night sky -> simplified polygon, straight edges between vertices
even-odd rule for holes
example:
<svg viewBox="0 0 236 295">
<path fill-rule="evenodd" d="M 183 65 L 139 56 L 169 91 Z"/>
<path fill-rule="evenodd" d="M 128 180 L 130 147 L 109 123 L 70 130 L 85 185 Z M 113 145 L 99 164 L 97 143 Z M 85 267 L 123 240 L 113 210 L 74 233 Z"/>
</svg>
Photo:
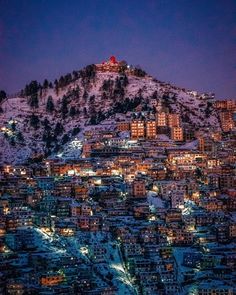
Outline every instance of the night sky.
<svg viewBox="0 0 236 295">
<path fill-rule="evenodd" d="M 0 89 L 5 89 L 9 94 L 18 91 L 28 82 L 35 79 L 41 82 L 45 77 L 53 81 L 61 75 L 83 67 L 88 64 L 95 63 L 105 60 L 111 55 L 116 55 L 119 60 L 125 60 L 132 65 L 139 65 L 145 70 L 160 80 L 173 83 L 178 86 L 201 91 L 211 91 L 216 93 L 217 98 L 236 98 L 236 0 L 185 0 L 168 0 L 162 1 L 134 0 L 86 1 L 70 0 L 66 1 L 38 0 L 0 0 Z"/>
</svg>

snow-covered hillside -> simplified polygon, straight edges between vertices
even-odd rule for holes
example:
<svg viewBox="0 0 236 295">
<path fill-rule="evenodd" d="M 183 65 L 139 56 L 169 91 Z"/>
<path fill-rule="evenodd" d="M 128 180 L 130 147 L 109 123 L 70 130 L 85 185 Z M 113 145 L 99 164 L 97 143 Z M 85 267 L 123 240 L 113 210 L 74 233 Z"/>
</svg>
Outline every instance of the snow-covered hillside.
<svg viewBox="0 0 236 295">
<path fill-rule="evenodd" d="M 2 102 L 1 106 L 0 121 L 0 126 L 1 130 L 0 137 L 0 163 L 21 163 L 32 157 L 39 156 L 47 156 L 54 153 L 59 153 L 66 147 L 73 143 L 73 138 L 81 138 L 84 127 L 93 124 L 98 124 L 109 118 L 113 118 L 115 114 L 130 111 L 152 111 L 154 105 L 161 101 L 163 106 L 171 112 L 175 112 L 181 114 L 182 121 L 190 124 L 198 128 L 219 127 L 219 123 L 217 115 L 215 111 L 212 107 L 211 97 L 206 95 L 202 95 L 161 82 L 147 75 L 142 76 L 113 72 L 105 72 L 97 71 L 94 66 L 90 66 L 77 73 L 70 82 L 63 86 L 56 84 L 40 88 L 37 92 L 37 102 L 35 106 L 31 101 L 33 97 L 22 92 L 21 97 L 9 98 Z M 49 105 L 48 99 L 51 95 L 51 105 Z"/>
</svg>

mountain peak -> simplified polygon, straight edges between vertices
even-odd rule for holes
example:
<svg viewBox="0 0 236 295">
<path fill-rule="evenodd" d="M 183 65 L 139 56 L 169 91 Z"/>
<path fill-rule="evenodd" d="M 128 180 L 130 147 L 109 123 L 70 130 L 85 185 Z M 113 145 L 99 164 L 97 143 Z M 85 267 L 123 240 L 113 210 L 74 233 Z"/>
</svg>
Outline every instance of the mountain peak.
<svg viewBox="0 0 236 295">
<path fill-rule="evenodd" d="M 22 92 L 20 96 L 5 99 L 1 104 L 2 115 L 0 119 L 0 142 L 2 146 L 0 158 L 4 163 L 19 163 L 25 161 L 36 153 L 43 157 L 59 152 L 77 136 L 82 136 L 86 126 L 102 124 L 103 121 L 111 120 L 111 128 L 117 125 L 117 121 L 120 117 L 128 122 L 134 117 L 141 116 L 151 119 L 155 118 L 155 113 L 160 111 L 160 103 L 165 111 L 179 115 L 183 124 L 190 126 L 193 130 L 205 128 L 219 128 L 219 121 L 217 113 L 213 106 L 214 97 L 206 94 L 203 95 L 159 81 L 149 76 L 140 68 L 129 65 L 124 61 L 118 61 L 115 56 L 111 56 L 108 61 L 88 66 L 83 69 L 61 77 L 53 83 L 45 83 L 41 85 L 33 80 Z M 120 136 L 115 130 L 116 136 Z M 11 123 L 14 118 L 14 124 Z"/>
<path fill-rule="evenodd" d="M 129 75 L 134 75 L 138 76 L 143 77 L 146 75 L 145 71 L 143 71 L 140 67 L 136 67 L 128 64 L 125 60 L 120 61 L 119 62 L 115 56 L 111 56 L 107 61 L 104 61 L 98 64 L 95 64 L 96 70 L 99 72 L 112 72 L 124 74 Z"/>
</svg>

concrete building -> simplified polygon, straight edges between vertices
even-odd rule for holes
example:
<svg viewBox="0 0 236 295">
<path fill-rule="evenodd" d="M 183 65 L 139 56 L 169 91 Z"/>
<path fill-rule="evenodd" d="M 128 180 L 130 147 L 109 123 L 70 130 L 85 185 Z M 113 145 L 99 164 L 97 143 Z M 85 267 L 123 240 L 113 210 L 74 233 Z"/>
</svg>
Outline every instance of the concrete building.
<svg viewBox="0 0 236 295">
<path fill-rule="evenodd" d="M 171 134 L 171 139 L 175 141 L 183 141 L 183 128 L 179 127 L 172 127 L 171 129 L 170 136 Z"/>
<path fill-rule="evenodd" d="M 156 122 L 154 121 L 147 121 L 146 124 L 146 138 L 156 138 L 157 132 L 156 126 Z"/>
<path fill-rule="evenodd" d="M 131 137 L 134 139 L 144 138 L 145 136 L 145 125 L 144 121 L 140 120 L 135 120 L 131 122 Z"/>
</svg>

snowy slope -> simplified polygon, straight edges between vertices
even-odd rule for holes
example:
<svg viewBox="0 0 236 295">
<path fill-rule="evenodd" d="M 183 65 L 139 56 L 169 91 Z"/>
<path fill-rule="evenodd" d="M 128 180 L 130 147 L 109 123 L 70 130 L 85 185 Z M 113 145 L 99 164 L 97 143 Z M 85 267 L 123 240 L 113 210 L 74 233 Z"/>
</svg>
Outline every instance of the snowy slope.
<svg viewBox="0 0 236 295">
<path fill-rule="evenodd" d="M 211 107 L 210 99 L 204 99 L 198 94 L 158 81 L 147 75 L 143 77 L 128 75 L 128 84 L 123 85 L 123 80 L 124 76 L 118 73 L 110 72 L 96 72 L 94 77 L 86 79 L 80 77 L 64 87 L 57 89 L 55 87 L 43 89 L 39 95 L 39 105 L 36 109 L 29 106 L 29 97 L 21 97 L 9 98 L 2 103 L 1 108 L 3 112 L 0 115 L 0 142 L 1 146 L 0 153 L 0 163 L 21 163 L 34 156 L 42 156 L 61 151 L 65 145 L 67 148 L 70 143 L 76 136 L 81 138 L 84 127 L 90 124 L 92 116 L 96 118 L 96 123 L 113 116 L 118 111 L 113 107 L 118 103 L 123 104 L 127 98 L 131 100 L 138 97 L 140 99 L 142 107 L 146 105 L 151 110 L 153 101 L 161 99 L 164 106 L 168 108 L 170 111 L 180 113 L 183 121 L 191 124 L 197 128 L 203 128 L 210 127 L 219 128 L 219 123 L 217 115 Z M 62 99 L 64 95 L 67 97 L 67 106 L 68 110 L 67 115 L 63 117 L 61 112 L 62 104 Z M 46 104 L 49 96 L 52 97 L 55 109 L 52 113 L 46 111 Z M 32 114 L 36 115 L 40 121 L 37 128 L 32 127 L 30 123 Z M 57 123 L 61 123 L 64 129 L 55 136 L 55 127 Z M 52 139 L 48 147 L 46 145 L 44 136 L 49 133 Z M 46 132 L 44 124 L 45 119 L 49 120 L 50 130 Z M 76 110 L 76 114 L 72 116 L 69 113 L 72 106 Z M 23 139 L 18 137 L 20 132 L 23 136 Z M 14 126 L 12 126 L 11 120 L 14 120 Z M 94 115 L 99 114 L 99 118 Z"/>
</svg>

